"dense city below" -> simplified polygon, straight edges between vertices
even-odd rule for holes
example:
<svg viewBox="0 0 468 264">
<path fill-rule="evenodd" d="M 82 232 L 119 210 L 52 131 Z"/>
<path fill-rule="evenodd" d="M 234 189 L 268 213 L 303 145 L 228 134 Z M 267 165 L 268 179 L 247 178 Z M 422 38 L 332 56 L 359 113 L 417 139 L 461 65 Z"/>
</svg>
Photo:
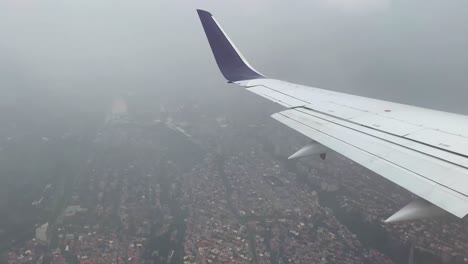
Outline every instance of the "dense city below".
<svg viewBox="0 0 468 264">
<path fill-rule="evenodd" d="M 0 226 L 0 237 L 4 263 L 83 263 L 182 263 L 187 264 L 204 263 L 348 263 L 382 264 L 403 263 L 468 263 L 468 222 L 448 215 L 439 218 L 391 224 L 384 224 L 383 220 L 413 199 L 412 194 L 335 153 L 327 153 L 326 159 L 315 156 L 293 161 L 286 158 L 307 142 L 305 138 L 265 117 L 262 124 L 254 120 L 234 121 L 228 114 L 219 116 L 203 112 L 195 105 L 163 109 L 158 118 L 147 120 L 135 120 L 126 110 L 125 101 L 118 99 L 112 112 L 92 137 L 75 134 L 60 135 L 55 138 L 40 138 L 44 145 L 59 140 L 69 146 L 55 175 L 42 182 L 41 188 L 32 194 L 23 210 L 28 212 L 24 222 L 13 233 Z"/>
</svg>

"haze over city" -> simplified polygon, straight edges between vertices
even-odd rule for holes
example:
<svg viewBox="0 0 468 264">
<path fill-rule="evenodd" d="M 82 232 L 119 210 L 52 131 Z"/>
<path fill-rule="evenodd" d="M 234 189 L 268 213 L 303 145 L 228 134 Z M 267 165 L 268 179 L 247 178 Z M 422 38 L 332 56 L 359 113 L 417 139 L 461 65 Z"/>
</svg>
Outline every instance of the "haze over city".
<svg viewBox="0 0 468 264">
<path fill-rule="evenodd" d="M 0 177 L 0 263 L 409 263 L 468 263 L 467 221 L 448 215 L 439 218 L 392 224 L 382 223 L 385 219 L 413 200 L 415 195 L 333 151 L 328 152 L 325 161 L 319 155 L 288 162 L 287 157 L 309 142 L 308 138 L 273 120 L 270 116 L 284 108 L 226 82 L 220 73 L 196 11 L 201 9 L 210 11 L 253 66 L 269 77 L 340 92 L 466 115 L 468 47 L 466 1 L 334 0 L 296 1 L 133 1 L 5 0 L 0 2 Z"/>
</svg>

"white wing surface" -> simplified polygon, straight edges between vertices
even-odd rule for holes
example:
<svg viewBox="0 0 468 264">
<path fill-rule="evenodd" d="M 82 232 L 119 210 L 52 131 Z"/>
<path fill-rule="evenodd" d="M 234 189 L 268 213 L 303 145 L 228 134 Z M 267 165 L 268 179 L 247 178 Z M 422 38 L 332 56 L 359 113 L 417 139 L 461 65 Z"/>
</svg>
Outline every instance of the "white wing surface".
<svg viewBox="0 0 468 264">
<path fill-rule="evenodd" d="M 431 203 L 427 208 L 421 206 L 428 203 L 414 202 L 409 207 L 418 209 L 412 211 L 406 208 L 388 220 L 394 221 L 418 218 L 416 214 L 421 216 L 434 215 L 434 208 L 440 208 L 460 218 L 468 214 L 468 116 L 449 113 L 325 90 L 317 88 L 304 86 L 265 77 L 249 65 L 209 12 L 197 10 L 217 63 L 222 73 L 229 82 L 239 85 L 252 92 L 284 106 L 287 110 L 271 115 L 277 120 L 319 143 L 349 158 Z"/>
</svg>

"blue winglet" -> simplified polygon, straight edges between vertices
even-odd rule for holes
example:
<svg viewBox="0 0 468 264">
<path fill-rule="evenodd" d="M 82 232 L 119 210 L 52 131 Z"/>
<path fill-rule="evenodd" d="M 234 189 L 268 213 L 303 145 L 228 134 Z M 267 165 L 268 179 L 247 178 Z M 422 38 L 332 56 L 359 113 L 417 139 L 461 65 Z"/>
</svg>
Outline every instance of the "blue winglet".
<svg viewBox="0 0 468 264">
<path fill-rule="evenodd" d="M 210 13 L 206 11 L 197 9 L 197 11 L 211 48 L 219 68 L 224 77 L 230 82 L 255 79 L 266 78 L 259 73 L 251 66 L 249 64 L 228 37 Z"/>
</svg>

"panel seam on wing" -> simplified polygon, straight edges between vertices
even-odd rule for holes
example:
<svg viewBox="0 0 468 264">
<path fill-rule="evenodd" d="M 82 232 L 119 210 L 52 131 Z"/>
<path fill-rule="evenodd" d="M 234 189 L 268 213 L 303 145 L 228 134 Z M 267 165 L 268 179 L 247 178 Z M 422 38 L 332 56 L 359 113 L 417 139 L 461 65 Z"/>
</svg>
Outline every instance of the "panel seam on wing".
<svg viewBox="0 0 468 264">
<path fill-rule="evenodd" d="M 375 157 L 379 159 L 383 160 L 400 168 L 407 171 L 412 173 L 433 183 L 443 187 L 456 193 L 463 196 L 463 197 L 468 198 L 468 195 L 466 195 L 443 184 L 441 184 L 437 182 L 418 173 L 406 168 L 399 165 L 382 157 L 378 156 L 367 151 L 352 144 L 350 144 L 345 141 L 335 137 L 320 130 L 314 128 L 296 119 L 290 118 L 292 117 L 287 116 L 280 112 L 279 114 L 286 118 L 290 119 L 300 124 L 316 131 L 322 134 L 332 138 L 357 149 Z M 353 131 L 359 132 L 361 131 L 354 130 Z M 322 118 L 316 117 L 320 119 Z M 379 138 L 379 140 L 383 140 L 381 139 Z"/>
<path fill-rule="evenodd" d="M 388 132 L 389 131 L 380 130 L 373 127 L 362 124 L 335 116 L 329 114 L 324 112 L 319 111 L 306 107 L 296 107 L 301 108 L 308 110 L 312 112 L 316 112 L 336 119 L 356 125 L 371 129 L 375 131 L 396 137 L 417 143 L 423 145 L 446 152 L 465 158 L 468 158 L 468 156 L 452 151 L 432 145 L 414 139 Z M 383 139 L 379 137 L 379 139 L 387 141 L 404 147 L 418 152 L 447 162 L 461 167 L 467 169 L 468 167 L 463 166 L 459 164 L 428 154 L 412 148 L 409 148 L 400 144 L 396 143 Z M 358 131 L 367 135 L 370 135 L 362 131 L 357 130 L 348 126 L 345 126 L 329 120 L 327 120 L 341 126 L 346 127 L 355 131 Z M 305 114 L 310 115 L 308 112 L 298 111 Z M 429 128 L 425 128 L 423 129 L 417 131 L 420 131 Z M 321 117 L 313 116 L 322 119 Z M 409 134 L 416 132 L 414 131 Z"/>
</svg>

